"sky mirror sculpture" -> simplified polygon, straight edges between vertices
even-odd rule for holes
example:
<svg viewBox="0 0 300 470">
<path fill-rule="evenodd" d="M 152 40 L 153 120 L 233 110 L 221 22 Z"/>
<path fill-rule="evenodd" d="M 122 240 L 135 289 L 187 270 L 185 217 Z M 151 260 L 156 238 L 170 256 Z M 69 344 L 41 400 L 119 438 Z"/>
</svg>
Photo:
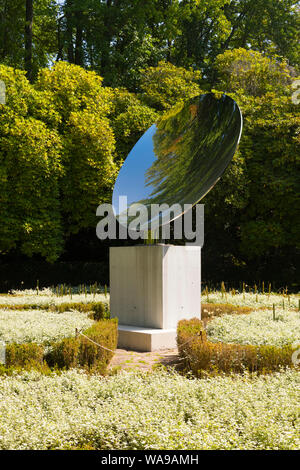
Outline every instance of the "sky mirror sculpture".
<svg viewBox="0 0 300 470">
<path fill-rule="evenodd" d="M 242 130 L 242 116 L 236 101 L 224 94 L 220 98 L 211 93 L 195 97 L 184 103 L 172 109 L 146 131 L 133 148 L 127 157 L 120 171 L 115 184 L 112 202 L 116 217 L 122 224 L 122 217 L 132 205 L 143 204 L 148 208 L 148 217 L 145 223 L 152 221 L 150 208 L 151 204 L 180 204 L 183 208 L 185 204 L 196 204 L 208 193 L 220 178 L 233 157 L 239 142 Z M 127 196 L 127 207 L 119 207 L 119 196 Z M 161 220 L 158 225 L 162 224 Z"/>
</svg>

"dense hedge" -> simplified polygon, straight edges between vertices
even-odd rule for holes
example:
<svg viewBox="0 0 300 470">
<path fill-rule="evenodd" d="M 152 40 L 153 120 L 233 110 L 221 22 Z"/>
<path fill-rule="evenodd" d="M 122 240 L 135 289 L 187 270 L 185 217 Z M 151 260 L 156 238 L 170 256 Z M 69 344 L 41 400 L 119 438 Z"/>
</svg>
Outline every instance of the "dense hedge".
<svg viewBox="0 0 300 470">
<path fill-rule="evenodd" d="M 35 367 L 43 365 L 44 353 L 44 347 L 35 343 L 21 344 L 12 343 L 6 346 L 6 367 L 27 368 Z"/>
<path fill-rule="evenodd" d="M 82 332 L 95 343 L 80 335 L 74 338 L 66 338 L 54 344 L 50 352 L 46 356 L 46 360 L 50 367 L 66 368 L 81 367 L 88 369 L 90 371 L 96 371 L 105 374 L 109 363 L 113 356 L 113 351 L 117 348 L 118 332 L 118 322 L 116 318 L 109 320 L 98 320 L 92 327 Z M 96 343 L 108 349 L 104 349 L 96 345 Z"/>
<path fill-rule="evenodd" d="M 178 323 L 177 334 L 177 342 L 179 354 L 183 361 L 185 369 L 191 371 L 195 376 L 200 377 L 207 374 L 217 374 L 222 372 L 229 373 L 241 373 L 246 370 L 253 372 L 265 373 L 279 370 L 284 367 L 293 367 L 292 358 L 293 349 L 290 345 L 283 347 L 243 345 L 235 344 L 215 343 L 207 340 L 205 329 L 202 321 L 196 318 L 189 320 L 183 320 Z"/>
</svg>

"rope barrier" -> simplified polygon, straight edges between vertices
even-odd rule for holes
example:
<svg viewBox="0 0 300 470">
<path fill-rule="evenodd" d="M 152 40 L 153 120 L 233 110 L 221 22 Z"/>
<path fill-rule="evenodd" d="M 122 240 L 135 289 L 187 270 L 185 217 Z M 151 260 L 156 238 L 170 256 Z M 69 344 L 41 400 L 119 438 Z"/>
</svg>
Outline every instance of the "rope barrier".
<svg viewBox="0 0 300 470">
<path fill-rule="evenodd" d="M 80 332 L 78 332 L 78 334 L 84 337 L 90 341 L 91 342 L 103 349 L 104 349 L 115 354 L 119 354 L 118 353 L 117 351 L 114 351 L 101 345 L 90 338 L 84 334 Z"/>
<path fill-rule="evenodd" d="M 78 335 L 80 335 L 84 337 L 91 342 L 97 346 L 114 354 L 123 354 L 122 352 L 114 351 L 108 348 L 101 345 L 90 338 L 76 328 L 75 329 L 75 336 L 77 339 Z M 181 345 L 180 346 L 181 348 L 185 345 L 190 342 L 195 338 L 200 336 L 202 339 L 202 330 L 194 335 L 187 341 Z M 178 360 L 183 360 L 184 358 L 180 359 Z"/>
<path fill-rule="evenodd" d="M 78 335 L 80 335 L 84 337 L 94 344 L 101 348 L 106 350 L 115 354 L 118 354 L 118 352 L 105 347 L 102 345 L 101 345 L 90 338 L 83 333 L 82 334 L 82 330 L 77 330 L 79 329 L 75 328 L 75 336 L 77 339 Z"/>
</svg>

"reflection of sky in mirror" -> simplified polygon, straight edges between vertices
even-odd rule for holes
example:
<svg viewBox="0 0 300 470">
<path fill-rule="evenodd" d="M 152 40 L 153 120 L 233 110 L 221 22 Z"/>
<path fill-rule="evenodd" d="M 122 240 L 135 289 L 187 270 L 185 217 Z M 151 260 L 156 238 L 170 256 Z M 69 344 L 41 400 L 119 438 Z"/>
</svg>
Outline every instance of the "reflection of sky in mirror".
<svg viewBox="0 0 300 470">
<path fill-rule="evenodd" d="M 225 169 L 231 160 L 234 154 L 241 135 L 242 125 L 242 118 L 239 108 L 232 98 L 225 95 L 217 99 L 212 93 L 193 98 L 177 111 L 171 112 L 164 117 L 155 125 L 148 129 L 130 152 L 119 173 L 113 192 L 113 204 L 115 212 L 118 217 L 119 209 L 119 196 L 127 196 L 128 207 L 135 203 L 144 203 L 147 207 L 152 203 L 159 204 L 194 204 L 204 197 L 219 179 Z"/>
<path fill-rule="evenodd" d="M 150 196 L 154 189 L 152 185 L 145 186 L 145 178 L 143 177 L 146 173 L 149 167 L 151 167 L 156 158 L 156 157 L 153 151 L 153 141 L 152 139 L 157 130 L 155 123 L 146 132 L 133 148 L 126 159 L 126 164 L 123 165 L 118 176 L 115 186 L 118 190 L 114 191 L 112 204 L 117 213 L 118 211 L 118 200 L 119 196 L 127 196 L 128 206 Z"/>
</svg>

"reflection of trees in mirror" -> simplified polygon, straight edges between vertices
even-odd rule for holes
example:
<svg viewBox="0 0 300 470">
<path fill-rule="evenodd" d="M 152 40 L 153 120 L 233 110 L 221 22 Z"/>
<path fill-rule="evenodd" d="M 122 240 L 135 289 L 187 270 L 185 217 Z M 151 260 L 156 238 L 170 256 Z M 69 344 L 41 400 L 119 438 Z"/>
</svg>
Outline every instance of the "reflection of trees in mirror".
<svg viewBox="0 0 300 470">
<path fill-rule="evenodd" d="M 146 205 L 165 203 L 171 205 L 176 202 L 181 204 L 196 203 L 207 193 L 218 180 L 233 156 L 239 139 L 241 127 L 241 117 L 240 112 L 235 102 L 224 94 L 219 100 L 212 93 L 191 99 L 185 106 L 170 112 L 157 125 L 157 131 L 153 137 L 153 147 L 156 159 L 145 175 L 145 186 L 150 186 L 154 188 L 149 198 L 140 202 Z"/>
</svg>

